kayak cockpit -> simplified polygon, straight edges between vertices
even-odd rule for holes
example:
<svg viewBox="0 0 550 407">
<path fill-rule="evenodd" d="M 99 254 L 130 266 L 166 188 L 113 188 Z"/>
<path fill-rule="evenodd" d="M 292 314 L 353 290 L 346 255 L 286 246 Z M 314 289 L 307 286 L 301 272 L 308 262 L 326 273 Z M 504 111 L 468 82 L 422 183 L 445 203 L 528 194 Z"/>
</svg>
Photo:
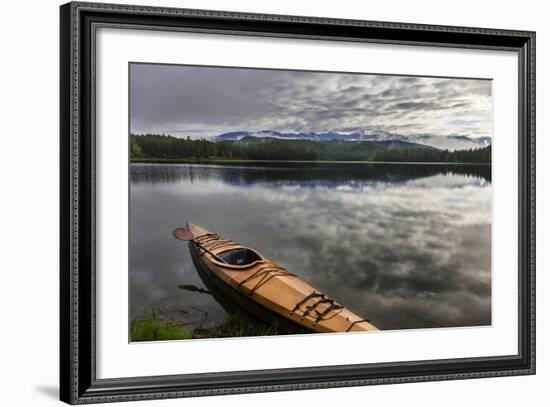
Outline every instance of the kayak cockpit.
<svg viewBox="0 0 550 407">
<path fill-rule="evenodd" d="M 247 266 L 262 260 L 262 257 L 252 249 L 241 247 L 242 248 L 231 249 L 218 254 L 218 256 L 225 262 L 230 265 L 237 266 Z"/>
</svg>

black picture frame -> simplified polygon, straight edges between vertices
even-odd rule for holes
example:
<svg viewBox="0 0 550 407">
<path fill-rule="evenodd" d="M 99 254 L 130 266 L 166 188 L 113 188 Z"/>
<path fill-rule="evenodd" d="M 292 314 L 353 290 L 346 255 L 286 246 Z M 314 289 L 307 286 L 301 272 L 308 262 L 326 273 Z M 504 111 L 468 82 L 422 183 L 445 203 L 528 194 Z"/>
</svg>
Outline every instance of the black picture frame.
<svg viewBox="0 0 550 407">
<path fill-rule="evenodd" d="M 60 182 L 61 186 L 60 205 L 60 397 L 62 401 L 73 404 L 289 390 L 501 376 L 535 374 L 535 32 L 350 20 L 121 5 L 74 2 L 60 6 Z M 519 139 L 518 197 L 519 203 L 518 265 L 519 279 L 519 349 L 517 354 L 507 356 L 383 363 L 360 365 L 312 367 L 269 370 L 103 379 L 96 379 L 95 314 L 96 289 L 95 284 L 95 102 L 94 37 L 96 27 L 107 25 L 135 29 L 171 30 L 341 41 L 352 41 L 492 50 L 517 51 L 519 63 Z"/>
</svg>

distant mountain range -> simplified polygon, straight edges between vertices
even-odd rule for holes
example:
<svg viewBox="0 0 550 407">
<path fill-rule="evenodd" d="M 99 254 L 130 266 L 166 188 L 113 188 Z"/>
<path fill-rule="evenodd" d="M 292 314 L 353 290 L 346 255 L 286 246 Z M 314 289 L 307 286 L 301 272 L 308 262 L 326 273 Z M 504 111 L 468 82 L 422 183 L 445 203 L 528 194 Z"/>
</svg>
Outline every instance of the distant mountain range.
<svg viewBox="0 0 550 407">
<path fill-rule="evenodd" d="M 491 137 L 485 137 L 474 138 L 462 135 L 441 136 L 423 135 L 406 136 L 402 135 L 384 132 L 365 132 L 357 131 L 348 133 L 330 132 L 319 133 L 315 132 L 286 133 L 268 130 L 255 132 L 245 131 L 238 131 L 223 133 L 213 138 L 214 141 L 240 141 L 244 139 L 257 138 L 261 139 L 270 138 L 289 140 L 331 141 L 352 142 L 362 141 L 367 142 L 394 142 L 402 145 L 408 143 L 419 144 L 445 150 L 446 149 L 451 151 L 469 149 L 475 149 L 491 145 Z"/>
<path fill-rule="evenodd" d="M 267 135 L 264 132 L 253 135 L 245 135 L 241 138 L 235 139 L 216 140 L 219 141 L 232 142 L 238 145 L 256 145 L 270 143 L 273 145 L 274 143 L 291 142 L 296 145 L 302 144 L 312 148 L 318 147 L 316 142 L 321 142 L 325 148 L 344 148 L 351 150 L 359 148 L 359 146 L 355 146 L 350 142 L 355 142 L 359 140 L 326 139 L 318 140 L 307 138 L 295 138 L 275 137 Z M 386 140 L 366 140 L 368 143 L 361 145 L 361 149 L 370 149 L 379 147 L 385 150 L 405 150 L 410 149 L 441 150 L 437 148 L 423 144 L 395 139 L 390 139 Z"/>
</svg>

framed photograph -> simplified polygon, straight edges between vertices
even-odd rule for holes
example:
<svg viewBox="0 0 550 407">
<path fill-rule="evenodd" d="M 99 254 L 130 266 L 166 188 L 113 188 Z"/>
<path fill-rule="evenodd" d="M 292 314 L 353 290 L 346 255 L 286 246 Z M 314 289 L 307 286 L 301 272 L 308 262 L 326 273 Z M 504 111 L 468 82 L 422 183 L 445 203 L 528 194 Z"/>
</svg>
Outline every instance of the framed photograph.
<svg viewBox="0 0 550 407">
<path fill-rule="evenodd" d="M 504 30 L 73 2 L 60 7 L 61 103 L 61 400 L 72 404 L 532 374 L 535 368 L 535 32 Z"/>
</svg>

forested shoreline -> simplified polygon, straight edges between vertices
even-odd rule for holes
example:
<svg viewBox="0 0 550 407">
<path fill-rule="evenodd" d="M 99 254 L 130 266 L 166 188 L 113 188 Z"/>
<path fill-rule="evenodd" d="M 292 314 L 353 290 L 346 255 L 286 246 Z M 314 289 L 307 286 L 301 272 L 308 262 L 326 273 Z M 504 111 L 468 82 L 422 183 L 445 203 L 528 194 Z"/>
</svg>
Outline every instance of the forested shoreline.
<svg viewBox="0 0 550 407">
<path fill-rule="evenodd" d="M 391 141 L 383 142 L 357 142 L 325 141 L 319 142 L 308 140 L 284 140 L 272 138 L 257 139 L 252 137 L 237 141 L 225 141 L 215 142 L 203 139 L 198 140 L 162 135 L 132 135 L 131 136 L 131 161 L 136 162 L 140 161 L 215 160 L 276 160 L 299 161 L 374 161 L 397 162 L 443 162 L 466 163 L 491 163 L 491 146 L 475 149 L 450 151 L 417 144 Z"/>
</svg>

